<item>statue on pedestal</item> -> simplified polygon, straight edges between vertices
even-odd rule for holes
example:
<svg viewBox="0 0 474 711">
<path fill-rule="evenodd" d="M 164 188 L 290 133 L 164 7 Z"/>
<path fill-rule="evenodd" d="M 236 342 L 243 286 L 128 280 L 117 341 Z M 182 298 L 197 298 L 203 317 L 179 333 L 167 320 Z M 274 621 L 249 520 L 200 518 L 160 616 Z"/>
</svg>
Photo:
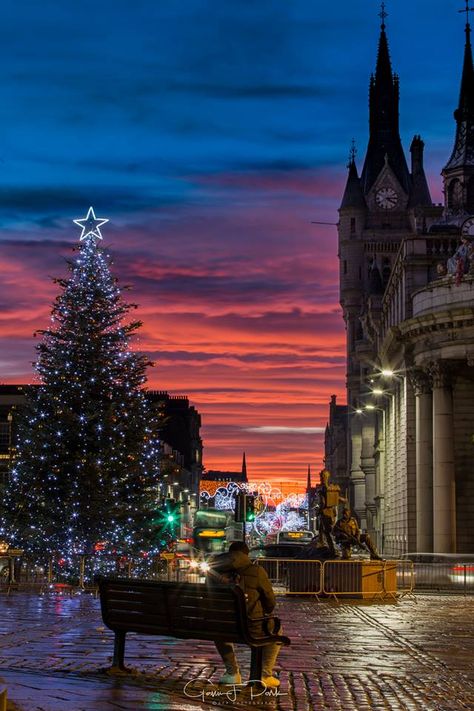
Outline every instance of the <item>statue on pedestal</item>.
<svg viewBox="0 0 474 711">
<path fill-rule="evenodd" d="M 321 484 L 318 488 L 318 492 L 320 501 L 319 510 L 319 541 L 320 545 L 326 545 L 334 558 L 339 557 L 336 551 L 333 535 L 333 529 L 337 519 L 339 503 L 347 503 L 347 499 L 341 495 L 339 484 L 329 484 L 330 472 L 325 469 L 320 474 L 321 480 Z"/>
<path fill-rule="evenodd" d="M 371 560 L 382 560 L 375 547 L 369 535 L 360 531 L 358 523 L 354 516 L 353 517 L 349 507 L 344 507 L 342 517 L 336 523 L 334 527 L 334 533 L 336 541 L 341 545 L 342 551 L 342 558 L 349 559 L 351 555 L 351 549 L 353 545 L 363 548 L 369 551 Z"/>
</svg>

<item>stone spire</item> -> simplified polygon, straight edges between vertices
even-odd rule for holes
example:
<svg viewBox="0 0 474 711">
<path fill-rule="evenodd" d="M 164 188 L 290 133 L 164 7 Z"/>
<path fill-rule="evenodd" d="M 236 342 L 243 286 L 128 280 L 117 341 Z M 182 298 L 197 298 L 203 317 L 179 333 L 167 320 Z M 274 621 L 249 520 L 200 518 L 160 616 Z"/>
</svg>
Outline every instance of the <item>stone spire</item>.
<svg viewBox="0 0 474 711">
<path fill-rule="evenodd" d="M 466 22 L 465 31 L 465 44 L 463 66 L 458 107 L 453 114 L 456 121 L 456 131 L 454 147 L 450 158 L 443 170 L 443 176 L 450 170 L 474 165 L 474 74 L 469 22 Z"/>
<path fill-rule="evenodd" d="M 415 135 L 410 146 L 411 157 L 412 159 L 411 164 L 412 192 L 410 198 L 410 206 L 414 207 L 423 206 L 431 206 L 432 202 L 423 164 L 423 159 L 424 143 L 419 135 Z"/>
<path fill-rule="evenodd" d="M 341 208 L 360 208 L 364 209 L 367 207 L 361 186 L 361 182 L 357 172 L 355 161 L 355 149 L 352 147 L 348 165 L 348 175 L 345 189 L 340 207 Z"/>
<path fill-rule="evenodd" d="M 392 72 L 387 36 L 385 30 L 385 6 L 382 2 L 382 10 L 380 14 L 382 18 L 375 75 L 371 76 L 369 88 L 369 142 L 366 156 L 361 176 L 361 182 L 364 195 L 368 193 L 385 164 L 385 156 L 387 156 L 388 163 L 394 172 L 400 184 L 408 195 L 410 191 L 410 177 L 399 134 L 399 83 L 398 76 Z"/>
<path fill-rule="evenodd" d="M 243 453 L 242 466 L 241 473 L 242 471 L 242 481 L 246 482 L 248 481 L 247 472 L 246 459 L 246 455 L 244 451 Z"/>
</svg>

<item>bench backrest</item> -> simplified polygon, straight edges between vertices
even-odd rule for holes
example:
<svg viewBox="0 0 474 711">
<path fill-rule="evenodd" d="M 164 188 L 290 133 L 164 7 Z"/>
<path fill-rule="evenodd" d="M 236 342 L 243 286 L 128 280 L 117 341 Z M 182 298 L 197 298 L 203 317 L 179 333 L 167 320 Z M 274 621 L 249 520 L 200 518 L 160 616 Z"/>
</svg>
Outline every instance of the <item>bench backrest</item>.
<svg viewBox="0 0 474 711">
<path fill-rule="evenodd" d="M 99 585 L 102 615 L 105 625 L 114 631 L 120 630 L 190 639 L 221 640 L 232 642 L 244 642 L 248 639 L 247 616 L 243 591 L 238 586 L 197 584 L 160 581 L 144 581 L 133 579 L 99 579 Z"/>
</svg>

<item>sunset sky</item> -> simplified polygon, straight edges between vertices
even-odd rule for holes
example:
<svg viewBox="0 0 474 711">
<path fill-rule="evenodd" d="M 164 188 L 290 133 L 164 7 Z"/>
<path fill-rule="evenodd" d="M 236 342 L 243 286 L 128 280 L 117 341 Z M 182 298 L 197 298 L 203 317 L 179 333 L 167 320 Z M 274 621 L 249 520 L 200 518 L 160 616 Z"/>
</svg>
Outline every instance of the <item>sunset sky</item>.
<svg viewBox="0 0 474 711">
<path fill-rule="evenodd" d="M 203 417 L 204 465 L 209 469 L 238 469 L 245 449 L 250 479 L 305 480 L 308 463 L 316 473 L 322 466 L 323 435 L 331 393 L 344 403 L 344 331 L 338 300 L 337 234 L 335 226 L 311 223 L 337 221 L 351 139 L 355 138 L 359 170 L 367 144 L 369 75 L 375 68 L 381 5 L 374 0 L 341 0 L 337 3 L 306 0 L 86 0 L 73 4 L 59 0 L 8 0 L 3 4 L 0 31 L 0 382 L 31 383 L 35 329 L 45 328 L 57 287 L 50 278 L 65 274 L 65 262 L 81 232 L 71 220 L 85 216 L 89 205 L 111 221 L 103 228 L 104 242 L 114 256 L 114 272 L 122 284 L 130 284 L 144 324 L 138 346 L 157 363 L 149 375 L 149 386 L 188 396 Z M 433 200 L 442 201 L 439 173 L 449 154 L 454 135 L 453 113 L 458 96 L 464 40 L 463 0 L 394 0 L 387 2 L 387 31 L 394 70 L 401 76 L 401 137 L 406 151 L 414 134 L 420 133 L 426 144 L 426 161 Z"/>
</svg>

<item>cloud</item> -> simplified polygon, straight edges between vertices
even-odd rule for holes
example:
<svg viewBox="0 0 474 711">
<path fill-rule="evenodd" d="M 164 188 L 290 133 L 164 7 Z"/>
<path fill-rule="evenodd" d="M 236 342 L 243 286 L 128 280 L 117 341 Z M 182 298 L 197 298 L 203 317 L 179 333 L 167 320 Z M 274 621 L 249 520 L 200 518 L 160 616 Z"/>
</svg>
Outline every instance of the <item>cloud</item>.
<svg viewBox="0 0 474 711">
<path fill-rule="evenodd" d="M 277 426 L 258 426 L 254 427 L 243 428 L 245 431 L 271 435 L 276 434 L 278 435 L 283 434 L 322 434 L 325 432 L 325 428 L 321 427 L 299 427 Z"/>
</svg>

